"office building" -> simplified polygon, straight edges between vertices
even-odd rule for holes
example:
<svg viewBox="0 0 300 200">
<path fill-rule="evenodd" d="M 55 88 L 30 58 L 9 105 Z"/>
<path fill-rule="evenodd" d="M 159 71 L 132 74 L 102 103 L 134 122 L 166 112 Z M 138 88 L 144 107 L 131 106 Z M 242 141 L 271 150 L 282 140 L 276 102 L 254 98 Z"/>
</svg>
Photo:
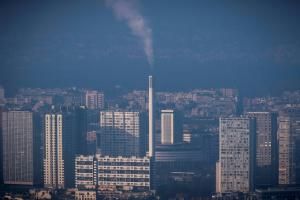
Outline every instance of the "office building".
<svg viewBox="0 0 300 200">
<path fill-rule="evenodd" d="M 256 187 L 265 186 L 273 186 L 277 185 L 278 179 L 278 164 L 277 141 L 277 114 L 268 112 L 247 112 L 247 116 L 256 119 L 256 156 L 255 179 L 255 183 Z"/>
<path fill-rule="evenodd" d="M 40 168 L 39 161 L 41 158 L 38 149 L 40 146 L 40 137 L 39 137 L 36 125 L 34 121 L 33 113 L 29 111 L 6 111 L 2 113 L 2 122 L 3 160 L 3 178 L 4 184 L 25 185 L 35 185 L 40 183 Z"/>
<path fill-rule="evenodd" d="M 289 107 L 284 110 L 280 113 L 278 121 L 279 125 L 278 130 L 279 155 L 279 177 L 278 182 L 283 185 L 290 184 L 300 184 L 300 107 Z"/>
<path fill-rule="evenodd" d="M 142 114 L 138 112 L 106 111 L 100 111 L 100 122 L 101 132 L 99 142 L 99 146 L 103 155 L 118 156 L 143 156 L 145 153 L 145 138 L 146 134 L 145 125 L 145 119 Z"/>
<path fill-rule="evenodd" d="M 87 90 L 85 94 L 85 104 L 88 109 L 103 109 L 104 107 L 104 94 L 95 90 Z"/>
<path fill-rule="evenodd" d="M 75 176 L 75 184 L 77 189 L 84 190 L 92 190 L 96 189 L 100 191 L 113 190 L 131 190 L 136 189 L 145 191 L 150 189 L 150 159 L 147 157 L 125 157 L 117 156 L 119 157 L 103 156 L 99 154 L 93 156 L 85 156 L 81 155 L 76 157 L 75 168 L 76 169 Z"/>
<path fill-rule="evenodd" d="M 219 161 L 216 167 L 216 189 L 217 193 L 237 192 L 241 192 L 246 193 L 253 190 L 253 182 L 255 158 L 255 121 L 249 118 L 243 117 L 236 118 L 220 118 L 219 125 Z"/>
</svg>

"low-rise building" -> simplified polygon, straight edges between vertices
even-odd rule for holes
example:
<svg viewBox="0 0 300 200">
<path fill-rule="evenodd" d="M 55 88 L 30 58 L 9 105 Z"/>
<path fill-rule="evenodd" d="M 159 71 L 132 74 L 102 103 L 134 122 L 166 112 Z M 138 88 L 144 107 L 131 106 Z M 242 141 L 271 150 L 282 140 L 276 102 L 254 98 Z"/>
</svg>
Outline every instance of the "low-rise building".
<svg viewBox="0 0 300 200">
<path fill-rule="evenodd" d="M 75 192 L 75 200 L 95 200 L 97 199 L 97 195 L 96 191 L 83 191 L 79 190 Z"/>
<path fill-rule="evenodd" d="M 85 156 L 81 155 L 76 157 L 75 168 L 75 184 L 78 189 L 94 189 L 102 191 L 109 190 L 150 190 L 150 158 L 146 157 L 118 157 L 102 156 L 98 154 L 94 156 Z"/>
</svg>

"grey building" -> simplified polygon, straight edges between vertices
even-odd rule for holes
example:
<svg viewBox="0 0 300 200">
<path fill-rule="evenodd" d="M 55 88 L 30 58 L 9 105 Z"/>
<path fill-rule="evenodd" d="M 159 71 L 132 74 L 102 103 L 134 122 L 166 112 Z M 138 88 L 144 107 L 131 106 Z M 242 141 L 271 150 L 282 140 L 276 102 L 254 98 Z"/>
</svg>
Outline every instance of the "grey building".
<svg viewBox="0 0 300 200">
<path fill-rule="evenodd" d="M 102 111 L 100 114 L 100 122 L 101 132 L 99 135 L 99 146 L 103 155 L 116 156 L 144 156 L 146 149 L 146 134 L 145 119 L 141 113 L 137 112 L 106 111 Z"/>
<path fill-rule="evenodd" d="M 249 118 L 245 117 L 237 117 L 233 118 L 220 118 L 219 127 L 219 160 L 216 167 L 216 193 L 238 192 L 246 193 L 253 190 L 254 167 L 255 161 L 255 121 Z"/>
<path fill-rule="evenodd" d="M 255 179 L 255 183 L 256 187 L 265 186 L 273 186 L 277 185 L 278 179 L 278 160 L 277 125 L 277 114 L 269 112 L 247 112 L 247 116 L 255 119 L 256 123 L 256 156 Z"/>
<path fill-rule="evenodd" d="M 174 145 L 157 145 L 156 150 L 155 158 L 157 168 L 156 172 L 159 177 L 158 178 L 162 180 L 168 178 L 169 173 L 173 172 L 182 171 L 186 172 L 187 171 L 192 171 L 196 172 L 200 168 L 199 166 L 209 163 L 209 156 L 202 147 L 198 146 L 182 144 L 176 144 Z"/>
<path fill-rule="evenodd" d="M 38 129 L 34 121 L 33 113 L 29 111 L 6 111 L 2 113 L 2 128 L 3 150 L 3 178 L 4 184 L 29 185 L 34 185 L 40 183 L 40 167 L 39 162 L 41 158 L 39 153 L 40 141 Z"/>
<path fill-rule="evenodd" d="M 0 85 L 0 105 L 4 105 L 5 103 L 5 92 L 4 88 Z"/>
</svg>

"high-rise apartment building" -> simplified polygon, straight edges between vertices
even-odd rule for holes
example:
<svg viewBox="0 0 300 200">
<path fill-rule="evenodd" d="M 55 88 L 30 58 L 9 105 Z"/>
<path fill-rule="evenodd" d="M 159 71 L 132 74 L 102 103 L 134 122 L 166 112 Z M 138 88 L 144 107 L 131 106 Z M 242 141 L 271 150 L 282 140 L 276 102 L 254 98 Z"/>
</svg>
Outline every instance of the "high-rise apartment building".
<svg viewBox="0 0 300 200">
<path fill-rule="evenodd" d="M 278 179 L 278 171 L 277 134 L 277 114 L 269 112 L 247 112 L 247 116 L 255 119 L 256 123 L 256 156 L 255 179 L 255 183 L 256 187 L 265 186 L 273 186 L 277 185 Z"/>
<path fill-rule="evenodd" d="M 300 184 L 300 107 L 289 107 L 284 110 L 280 113 L 278 121 L 279 125 L 278 130 L 279 155 L 279 177 L 278 182 L 283 185 L 290 184 Z"/>
<path fill-rule="evenodd" d="M 45 149 L 44 156 L 44 186 L 50 188 L 60 189 L 65 187 L 65 181 L 63 151 L 63 114 L 45 114 L 45 141 L 44 146 L 45 144 L 44 151 Z"/>
<path fill-rule="evenodd" d="M 86 90 L 85 99 L 85 105 L 86 105 L 88 109 L 103 109 L 104 107 L 104 94 L 95 90 L 88 90 L 87 92 Z"/>
<path fill-rule="evenodd" d="M 74 188 L 75 164 L 75 154 L 83 154 L 87 152 L 87 143 L 86 139 L 87 125 L 87 118 L 86 111 L 85 107 L 62 107 L 57 111 L 53 107 L 52 113 L 46 114 L 45 116 L 44 143 L 44 186 L 52 188 Z"/>
<path fill-rule="evenodd" d="M 180 128 L 180 122 L 177 120 L 175 120 L 179 117 L 175 115 L 178 114 L 173 111 L 175 110 L 161 110 L 161 144 L 172 144 L 177 143 L 182 141 L 182 131 Z"/>
<path fill-rule="evenodd" d="M 119 156 L 141 156 L 145 154 L 145 132 L 144 119 L 141 113 L 137 112 L 125 112 L 102 111 L 100 114 L 100 122 L 101 132 L 99 142 L 100 147 L 102 155 Z"/>
<path fill-rule="evenodd" d="M 2 113 L 2 135 L 3 147 L 3 174 L 4 184 L 28 185 L 32 185 L 39 184 L 40 176 L 39 162 L 40 158 L 38 149 L 40 146 L 40 139 L 34 121 L 33 113 L 29 111 L 6 111 Z"/>
<path fill-rule="evenodd" d="M 255 161 L 255 121 L 249 118 L 243 117 L 238 117 L 236 118 L 220 118 L 219 125 L 219 160 L 217 164 L 216 175 L 216 189 L 217 193 L 236 192 L 243 192 L 247 193 L 253 189 L 253 173 Z"/>
</svg>

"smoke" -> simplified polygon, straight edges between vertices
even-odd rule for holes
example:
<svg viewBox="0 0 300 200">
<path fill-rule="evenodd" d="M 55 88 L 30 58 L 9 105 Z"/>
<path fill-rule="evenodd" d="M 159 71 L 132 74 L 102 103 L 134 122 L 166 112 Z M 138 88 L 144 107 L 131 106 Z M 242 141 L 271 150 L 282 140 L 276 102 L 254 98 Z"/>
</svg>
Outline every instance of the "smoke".
<svg viewBox="0 0 300 200">
<path fill-rule="evenodd" d="M 148 27 L 142 15 L 140 14 L 135 0 L 106 0 L 107 7 L 111 7 L 114 13 L 118 20 L 123 21 L 125 21 L 131 30 L 133 34 L 134 35 L 141 39 L 141 40 L 143 44 L 143 48 L 147 58 L 149 65 L 152 66 L 153 64 L 153 57 L 152 36 L 152 32 L 151 28 Z"/>
</svg>

